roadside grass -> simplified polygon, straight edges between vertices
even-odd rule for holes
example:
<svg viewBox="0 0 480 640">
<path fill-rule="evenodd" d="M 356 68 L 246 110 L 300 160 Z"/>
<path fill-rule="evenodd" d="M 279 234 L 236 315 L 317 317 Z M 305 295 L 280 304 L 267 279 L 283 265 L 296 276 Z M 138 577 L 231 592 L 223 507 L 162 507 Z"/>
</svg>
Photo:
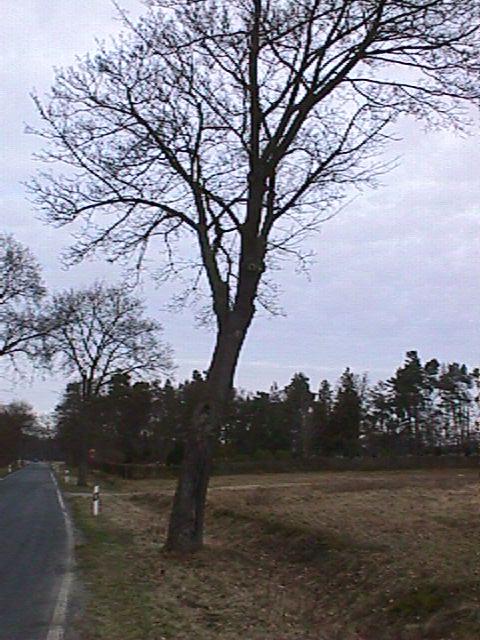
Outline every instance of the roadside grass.
<svg viewBox="0 0 480 640">
<path fill-rule="evenodd" d="M 77 470 L 73 467 L 67 467 L 69 471 L 69 482 L 65 483 L 65 478 L 63 473 L 56 474 L 59 480 L 63 489 L 68 493 L 83 493 L 91 491 L 95 485 L 100 485 L 102 492 L 125 493 L 140 493 L 153 490 L 161 490 L 172 491 L 176 484 L 175 478 L 139 480 L 134 480 L 126 479 L 97 470 L 89 471 L 87 485 L 82 487 L 77 486 Z"/>
<path fill-rule="evenodd" d="M 134 548 L 132 532 L 110 524 L 101 519 L 91 518 L 87 501 L 78 498 L 71 500 L 73 513 L 76 524 L 82 531 L 82 542 L 76 545 L 75 553 L 78 568 L 81 572 L 83 581 L 88 593 L 88 616 L 80 621 L 78 630 L 83 640 L 96 640 L 102 638 L 126 638 L 133 640 L 142 640 L 147 637 L 155 637 L 152 633 L 155 627 L 152 594 L 155 586 L 151 581 L 147 571 L 143 572 Z"/>
<path fill-rule="evenodd" d="M 84 543 L 77 548 L 78 565 L 90 595 L 80 631 L 81 640 L 186 640 L 194 637 L 203 640 L 472 640 L 480 636 L 480 532 L 478 474 L 454 471 L 433 472 L 321 473 L 306 486 L 301 473 L 288 483 L 283 473 L 277 488 L 270 477 L 260 488 L 257 477 L 232 478 L 222 487 L 216 477 L 208 499 L 206 547 L 199 553 L 186 559 L 162 551 L 172 498 L 157 488 L 134 495 L 105 495 L 101 516 L 95 520 L 89 515 L 89 500 L 71 496 L 76 525 L 84 532 Z"/>
<path fill-rule="evenodd" d="M 11 465 L 12 469 L 13 470 L 9 471 L 9 465 L 2 467 L 0 467 L 0 478 L 3 478 L 7 476 L 11 473 L 18 470 L 20 468 L 13 464 Z"/>
<path fill-rule="evenodd" d="M 429 486 L 446 489 L 451 485 L 457 487 L 462 483 L 467 484 L 478 479 L 478 471 L 473 469 L 447 470 L 432 470 L 406 471 L 402 470 L 388 471 L 321 471 L 282 473 L 264 473 L 218 476 L 212 476 L 210 483 L 210 491 L 229 489 L 234 490 L 260 489 L 273 486 L 289 489 L 291 485 L 310 486 L 322 489 L 326 492 L 342 493 L 351 491 L 386 490 L 395 489 L 396 486 Z M 88 487 L 76 487 L 76 468 L 70 467 L 70 481 L 67 485 L 63 481 L 63 475 L 59 478 L 64 489 L 70 493 L 83 493 L 92 489 L 94 485 L 99 484 L 103 493 L 172 493 L 176 485 L 176 478 L 142 479 L 126 479 L 96 470 L 89 472 Z"/>
</svg>

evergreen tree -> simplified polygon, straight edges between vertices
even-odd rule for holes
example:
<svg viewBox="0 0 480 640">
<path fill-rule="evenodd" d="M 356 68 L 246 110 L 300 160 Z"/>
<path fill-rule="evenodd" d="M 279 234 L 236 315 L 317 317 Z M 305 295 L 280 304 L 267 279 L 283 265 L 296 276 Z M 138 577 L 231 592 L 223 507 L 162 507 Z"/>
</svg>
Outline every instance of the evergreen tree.
<svg viewBox="0 0 480 640">
<path fill-rule="evenodd" d="M 348 367 L 340 378 L 339 385 L 337 390 L 329 424 L 328 435 L 327 441 L 329 450 L 333 453 L 340 453 L 344 455 L 351 456 L 357 455 L 360 450 L 360 444 L 359 439 L 363 414 L 362 409 L 362 402 L 358 382 L 354 375 Z"/>
<path fill-rule="evenodd" d="M 474 378 L 468 371 L 466 365 L 455 362 L 442 367 L 438 385 L 441 402 L 443 421 L 443 434 L 445 442 L 449 445 L 453 445 L 465 451 L 469 450 L 472 445 L 471 440 L 471 414 L 474 397 Z"/>
<path fill-rule="evenodd" d="M 425 391 L 426 385 L 425 372 L 418 355 L 417 351 L 408 351 L 406 357 L 404 365 L 398 368 L 395 375 L 389 381 L 393 391 L 395 409 L 400 425 L 402 434 L 406 439 L 410 450 L 417 452 L 421 450 L 423 442 L 422 429 L 424 422 L 423 412 L 425 405 Z"/>
<path fill-rule="evenodd" d="M 108 392 L 105 399 L 111 407 L 111 419 L 115 425 L 119 446 L 125 463 L 137 462 L 145 458 L 147 453 L 147 443 L 152 403 L 152 396 L 149 383 L 145 382 L 137 382 L 131 385 L 131 375 L 124 373 L 118 373 L 113 375 L 108 386 Z"/>
<path fill-rule="evenodd" d="M 162 387 L 159 383 L 152 383 L 152 401 L 150 425 L 151 435 L 151 454 L 156 461 L 165 464 L 171 455 L 173 450 L 176 449 L 176 455 L 172 457 L 175 459 L 181 459 L 181 444 L 176 444 L 181 442 L 181 402 L 178 389 L 174 387 L 169 378 Z"/>
<path fill-rule="evenodd" d="M 294 375 L 289 385 L 284 389 L 285 399 L 285 416 L 290 426 L 291 442 L 291 451 L 294 456 L 307 457 L 311 455 L 313 446 L 311 413 L 314 396 L 310 389 L 309 380 L 302 372 L 294 374 Z"/>
<path fill-rule="evenodd" d="M 398 422 L 394 408 L 394 400 L 390 384 L 380 380 L 376 385 L 371 388 L 368 393 L 366 420 L 365 437 L 363 442 L 364 450 L 371 455 L 378 455 L 382 453 L 388 453 L 399 452 L 398 433 Z"/>
<path fill-rule="evenodd" d="M 236 393 L 232 402 L 232 408 L 226 420 L 224 435 L 224 441 L 231 455 L 251 456 L 263 458 L 268 454 L 281 450 L 290 450 L 290 426 L 285 411 L 283 396 L 274 383 L 269 392 L 258 392 L 254 394 Z"/>
<path fill-rule="evenodd" d="M 323 454 L 328 452 L 328 442 L 329 426 L 333 405 L 333 392 L 330 384 L 328 380 L 323 380 L 320 385 L 316 400 L 313 406 L 312 422 L 313 424 L 313 439 L 315 452 Z"/>
<path fill-rule="evenodd" d="M 81 440 L 80 435 L 82 420 L 82 412 L 85 408 L 82 402 L 80 383 L 68 383 L 61 400 L 55 409 L 55 413 L 54 420 L 60 443 L 62 449 L 66 455 L 69 462 L 75 465 L 79 464 L 79 455 Z"/>
</svg>

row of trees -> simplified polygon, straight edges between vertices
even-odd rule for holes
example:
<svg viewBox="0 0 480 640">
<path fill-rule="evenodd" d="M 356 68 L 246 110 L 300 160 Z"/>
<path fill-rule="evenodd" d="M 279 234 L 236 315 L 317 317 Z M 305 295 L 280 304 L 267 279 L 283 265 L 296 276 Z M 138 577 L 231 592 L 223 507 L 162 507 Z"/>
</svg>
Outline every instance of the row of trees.
<svg viewBox="0 0 480 640">
<path fill-rule="evenodd" d="M 334 386 L 324 379 L 316 393 L 312 391 L 308 378 L 302 373 L 296 374 L 283 390 L 273 385 L 269 392 L 248 393 L 235 391 L 231 394 L 224 416 L 216 435 L 215 454 L 217 458 L 242 459 L 277 457 L 309 458 L 320 455 L 340 455 L 345 456 L 395 454 L 399 455 L 454 451 L 468 454 L 476 450 L 479 440 L 478 414 L 479 372 L 457 363 L 441 365 L 435 359 L 422 364 L 416 350 L 406 353 L 405 361 L 390 379 L 371 386 L 365 376 L 356 375 L 348 367 Z M 90 424 L 89 445 L 100 459 L 119 462 L 153 462 L 178 464 L 182 458 L 184 441 L 191 417 L 206 380 L 196 371 L 191 380 L 174 387 L 171 382 L 135 382 L 126 374 L 114 375 L 101 393 L 88 403 L 83 402 L 79 384 L 70 384 L 56 410 L 56 423 L 63 446 L 74 462 L 79 451 L 78 438 L 83 424 Z"/>
<path fill-rule="evenodd" d="M 366 375 L 356 375 L 348 367 L 334 386 L 327 380 L 322 381 L 316 394 L 311 388 L 308 378 L 302 373 L 295 374 L 288 386 L 281 390 L 274 386 L 269 393 L 258 393 L 254 395 L 237 395 L 233 404 L 236 409 L 224 427 L 223 440 L 239 451 L 250 454 L 260 449 L 272 451 L 287 448 L 293 456 L 308 457 L 313 455 L 408 454 L 448 450 L 466 453 L 476 450 L 479 441 L 478 408 L 480 377 L 479 369 L 469 371 L 466 365 L 457 363 L 441 364 L 434 359 L 423 364 L 416 351 L 408 351 L 404 362 L 388 380 L 370 386 Z"/>
<path fill-rule="evenodd" d="M 49 297 L 41 279 L 40 268 L 30 251 L 9 235 L 0 235 L 0 356 L 17 366 L 26 357 L 38 368 L 52 369 L 77 379 L 80 398 L 87 405 L 90 400 L 99 395 L 114 373 L 134 374 L 140 377 L 170 370 L 172 365 L 170 349 L 160 340 L 161 326 L 156 322 L 145 318 L 143 302 L 123 287 L 105 285 L 99 282 L 80 290 L 68 290 Z M 88 432 L 91 424 L 86 420 L 79 432 L 79 480 L 82 485 L 86 482 Z"/>
<path fill-rule="evenodd" d="M 0 467 L 19 459 L 34 458 L 43 458 L 55 453 L 52 449 L 56 446 L 47 427 L 38 417 L 31 406 L 23 402 L 14 402 L 4 405 L 0 405 Z"/>
</svg>

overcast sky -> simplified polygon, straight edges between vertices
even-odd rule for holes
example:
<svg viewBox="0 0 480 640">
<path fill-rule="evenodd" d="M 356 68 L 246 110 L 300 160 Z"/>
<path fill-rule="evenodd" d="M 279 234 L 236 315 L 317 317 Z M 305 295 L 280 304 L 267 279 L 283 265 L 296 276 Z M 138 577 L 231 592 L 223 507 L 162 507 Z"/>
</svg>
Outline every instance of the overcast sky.
<svg viewBox="0 0 480 640">
<path fill-rule="evenodd" d="M 477 126 L 470 137 L 458 137 L 449 132 L 426 133 L 412 121 L 404 121 L 399 128 L 402 139 L 392 147 L 392 155 L 400 155 L 400 166 L 383 179 L 383 186 L 358 197 L 342 213 L 324 225 L 321 233 L 313 241 L 317 256 L 308 279 L 287 268 L 279 277 L 282 293 L 280 301 L 286 315 L 275 319 L 256 317 L 241 358 L 236 385 L 249 390 L 267 389 L 274 380 L 283 387 L 297 370 L 310 376 L 314 390 L 325 376 L 334 382 L 347 365 L 359 373 L 368 372 L 372 381 L 389 376 L 402 361 L 406 350 L 417 349 L 424 360 L 435 357 L 442 361 L 461 361 L 473 366 L 480 365 L 480 324 L 479 313 L 480 251 L 479 181 L 480 147 Z M 29 92 L 34 88 L 41 94 L 49 89 L 53 76 L 52 67 L 71 64 L 77 55 L 94 50 L 96 38 L 105 39 L 119 30 L 110 0 L 18 0 L 0 3 L 0 89 L 2 105 L 0 116 L 0 231 L 9 232 L 32 250 L 41 263 L 49 290 L 85 285 L 100 277 L 112 282 L 119 279 L 119 270 L 102 262 L 84 264 L 67 271 L 61 265 L 61 251 L 69 242 L 68 231 L 49 228 L 37 219 L 20 183 L 36 171 L 32 153 L 40 143 L 24 133 L 24 124 L 37 122 Z M 150 313 L 165 326 L 165 338 L 174 348 L 179 381 L 189 376 L 193 368 L 206 369 L 213 339 L 209 332 L 195 327 L 188 311 L 173 315 L 165 310 L 169 292 L 147 284 L 144 289 Z M 41 411 L 52 410 L 66 383 L 54 373 L 43 380 L 13 380 L 4 370 L 0 382 L 0 403 L 23 398 Z M 142 9 L 138 0 L 123 0 L 122 5 L 136 14 Z"/>
</svg>

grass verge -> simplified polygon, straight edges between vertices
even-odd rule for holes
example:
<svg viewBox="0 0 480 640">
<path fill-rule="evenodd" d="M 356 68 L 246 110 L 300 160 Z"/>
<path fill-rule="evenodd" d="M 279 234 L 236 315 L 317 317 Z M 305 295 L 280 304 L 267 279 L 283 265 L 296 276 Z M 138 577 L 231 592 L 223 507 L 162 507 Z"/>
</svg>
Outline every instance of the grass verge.
<svg viewBox="0 0 480 640">
<path fill-rule="evenodd" d="M 155 637 L 155 611 L 152 599 L 153 586 L 147 568 L 142 571 L 142 559 L 137 557 L 133 543 L 132 533 L 108 522 L 102 517 L 95 519 L 90 515 L 89 504 L 84 500 L 74 498 L 71 502 L 75 522 L 82 532 L 82 542 L 75 547 L 77 565 L 88 593 L 88 597 L 86 615 L 80 624 L 78 630 L 84 640 L 123 638 L 127 640 L 142 640 Z"/>
<path fill-rule="evenodd" d="M 71 496 L 75 521 L 84 534 L 84 543 L 77 548 L 78 564 L 90 595 L 80 630 L 81 640 L 191 640 L 335 640 L 474 640 L 480 627 L 480 580 L 478 572 L 480 521 L 477 516 L 478 484 L 476 476 L 449 471 L 439 474 L 431 472 L 342 475 L 324 474 L 308 487 L 300 481 L 277 487 L 268 478 L 263 487 L 253 489 L 244 475 L 234 491 L 217 486 L 208 499 L 206 548 L 193 557 L 183 558 L 162 551 L 172 497 L 153 491 L 139 495 L 105 495 L 102 514 L 95 521 L 89 514 L 89 499 Z"/>
</svg>

